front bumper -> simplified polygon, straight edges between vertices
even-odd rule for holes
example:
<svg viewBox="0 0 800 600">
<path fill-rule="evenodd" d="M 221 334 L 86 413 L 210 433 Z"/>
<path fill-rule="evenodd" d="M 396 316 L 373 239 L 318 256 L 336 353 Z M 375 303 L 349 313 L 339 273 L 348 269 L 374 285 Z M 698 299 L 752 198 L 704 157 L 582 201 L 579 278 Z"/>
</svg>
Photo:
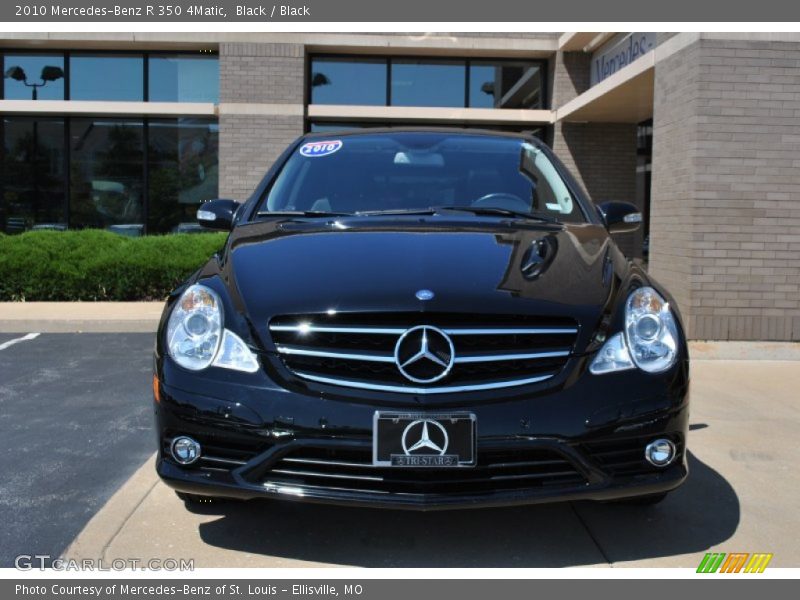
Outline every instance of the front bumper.
<svg viewBox="0 0 800 600">
<path fill-rule="evenodd" d="M 648 381 L 635 371 L 605 376 L 600 389 L 596 379 L 583 378 L 557 392 L 503 402 L 434 410 L 430 412 L 473 412 L 478 420 L 477 466 L 445 469 L 425 468 L 372 467 L 372 414 L 388 407 L 318 398 L 292 392 L 244 389 L 228 383 L 224 389 L 241 400 L 222 399 L 161 384 L 160 402 L 155 403 L 160 450 L 156 468 L 161 479 L 178 491 L 203 495 L 248 499 L 268 497 L 296 501 L 370 507 L 421 510 L 507 506 L 577 500 L 612 500 L 665 492 L 676 488 L 687 478 L 686 437 L 688 426 L 688 372 L 675 373 L 667 386 L 638 386 L 636 381 Z M 179 466 L 168 454 L 169 442 L 176 435 L 190 435 L 203 445 L 204 457 L 192 467 Z M 680 454 L 668 468 L 655 468 L 644 460 L 644 446 L 658 437 L 672 438 Z M 636 399 L 623 400 L 622 388 Z"/>
<path fill-rule="evenodd" d="M 578 483 L 476 492 L 448 493 L 395 493 L 365 488 L 343 488 L 336 485 L 310 485 L 269 478 L 269 465 L 276 463 L 274 454 L 227 472 L 217 471 L 210 474 L 207 469 L 185 469 L 162 457 L 157 462 L 157 471 L 163 481 L 176 490 L 189 493 L 241 499 L 270 498 L 318 503 L 380 508 L 427 510 L 508 506 L 580 500 L 612 500 L 659 493 L 673 490 L 683 483 L 688 473 L 685 459 L 681 458 L 670 467 L 647 474 L 615 478 L 594 469 L 590 471 L 592 480 Z M 516 447 L 533 447 L 539 444 L 550 445 L 555 442 L 534 440 L 514 440 Z M 267 477 L 251 479 L 250 468 L 260 472 L 263 468 Z M 309 440 L 296 440 L 297 444 L 306 445 L 313 442 Z"/>
</svg>

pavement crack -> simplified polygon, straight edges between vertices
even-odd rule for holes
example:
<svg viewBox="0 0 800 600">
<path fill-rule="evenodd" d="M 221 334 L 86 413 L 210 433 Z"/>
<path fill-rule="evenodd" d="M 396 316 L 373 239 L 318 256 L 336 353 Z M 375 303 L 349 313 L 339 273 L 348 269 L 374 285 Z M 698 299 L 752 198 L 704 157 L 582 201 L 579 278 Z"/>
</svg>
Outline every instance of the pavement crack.
<svg viewBox="0 0 800 600">
<path fill-rule="evenodd" d="M 603 548 L 599 541 L 592 531 L 585 519 L 581 515 L 573 502 L 570 502 L 570 507 L 578 520 L 586 531 L 593 543 L 609 567 L 614 569 L 614 564 Z"/>
</svg>

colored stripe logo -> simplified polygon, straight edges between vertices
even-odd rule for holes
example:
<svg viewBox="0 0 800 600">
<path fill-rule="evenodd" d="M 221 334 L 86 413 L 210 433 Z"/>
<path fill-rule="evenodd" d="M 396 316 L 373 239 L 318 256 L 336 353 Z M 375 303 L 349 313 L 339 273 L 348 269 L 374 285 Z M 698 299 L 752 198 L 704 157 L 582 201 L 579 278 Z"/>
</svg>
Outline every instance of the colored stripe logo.
<svg viewBox="0 0 800 600">
<path fill-rule="evenodd" d="M 699 565 L 696 572 L 701 573 L 763 573 L 773 557 L 773 553 L 706 553 Z"/>
</svg>

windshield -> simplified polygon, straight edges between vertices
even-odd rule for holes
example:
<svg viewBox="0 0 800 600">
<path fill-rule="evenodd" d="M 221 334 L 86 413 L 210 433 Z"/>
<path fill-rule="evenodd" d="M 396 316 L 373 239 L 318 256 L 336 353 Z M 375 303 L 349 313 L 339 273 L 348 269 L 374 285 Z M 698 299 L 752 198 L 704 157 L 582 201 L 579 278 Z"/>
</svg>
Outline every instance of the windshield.
<svg viewBox="0 0 800 600">
<path fill-rule="evenodd" d="M 259 209 L 261 213 L 275 212 L 330 213 L 344 214 L 425 210 L 438 207 L 454 207 L 487 213 L 494 209 L 537 215 L 564 221 L 581 222 L 585 220 L 577 203 L 547 155 L 534 145 L 521 139 L 478 135 L 403 132 L 367 134 L 310 140 L 301 145 L 288 160 Z"/>
</svg>

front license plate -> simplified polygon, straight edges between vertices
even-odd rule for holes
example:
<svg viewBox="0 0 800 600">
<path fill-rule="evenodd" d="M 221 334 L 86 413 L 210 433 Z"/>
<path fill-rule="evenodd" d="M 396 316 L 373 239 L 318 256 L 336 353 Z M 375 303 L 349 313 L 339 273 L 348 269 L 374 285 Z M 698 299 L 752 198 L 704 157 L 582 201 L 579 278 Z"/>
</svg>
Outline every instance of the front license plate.
<svg viewBox="0 0 800 600">
<path fill-rule="evenodd" d="M 373 465 L 380 466 L 411 467 L 452 467 L 475 466 L 476 417 L 470 413 L 444 414 L 404 413 L 376 412 L 374 417 L 373 438 Z"/>
</svg>

